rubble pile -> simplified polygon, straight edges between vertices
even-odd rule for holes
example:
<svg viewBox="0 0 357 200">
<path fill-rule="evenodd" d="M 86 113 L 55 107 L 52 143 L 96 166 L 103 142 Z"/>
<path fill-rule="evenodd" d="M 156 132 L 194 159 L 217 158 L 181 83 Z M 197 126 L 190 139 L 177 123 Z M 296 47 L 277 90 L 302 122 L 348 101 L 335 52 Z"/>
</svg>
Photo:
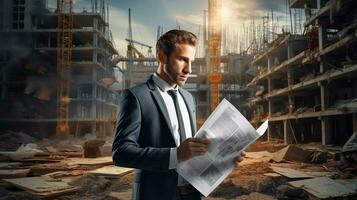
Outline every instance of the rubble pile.
<svg viewBox="0 0 357 200">
<path fill-rule="evenodd" d="M 112 138 L 98 139 L 89 134 L 82 138 L 56 139 L 47 139 L 39 140 L 28 136 L 24 133 L 18 133 L 19 141 L 26 142 L 1 150 L 0 173 L 1 182 L 0 187 L 1 199 L 93 199 L 116 199 L 127 200 L 131 198 L 131 193 L 133 177 L 132 169 L 113 166 L 110 149 Z M 239 200 L 306 199 L 329 199 L 333 198 L 356 199 L 357 191 L 357 180 L 356 133 L 351 138 L 343 148 L 339 147 L 325 146 L 313 143 L 300 145 L 285 145 L 277 143 L 257 142 L 249 147 L 246 153 L 246 157 L 220 185 L 207 197 L 203 197 L 204 200 L 222 200 L 226 199 Z M 4 135 L 2 143 L 6 143 Z M 12 136 L 7 139 L 13 141 Z"/>
<path fill-rule="evenodd" d="M 33 143 L 38 141 L 38 139 L 21 132 L 17 132 L 9 131 L 9 130 L 3 133 L 0 133 L 0 150 L 3 151 L 14 151 L 16 150 L 23 144 Z"/>
<path fill-rule="evenodd" d="M 111 149 L 111 139 L 103 140 L 96 139 L 91 135 L 87 135 L 83 139 L 72 137 L 66 139 L 62 138 L 45 139 L 39 140 L 24 133 L 19 133 L 12 132 L 0 135 L 1 143 L 10 145 L 1 146 L 0 157 L 2 158 L 0 162 L 0 189 L 1 194 L 0 199 L 79 199 L 83 198 L 92 199 L 103 199 L 103 197 L 114 198 L 109 196 L 111 192 L 130 188 L 131 178 L 123 184 L 119 180 L 124 176 L 130 176 L 132 169 L 117 167 L 113 166 L 111 155 L 108 156 L 108 149 Z M 86 151 L 86 148 L 95 146 Z"/>
<path fill-rule="evenodd" d="M 210 196 L 203 199 L 208 200 L 218 200 L 229 199 L 233 200 L 278 199 L 292 199 L 296 200 L 313 199 L 357 199 L 357 160 L 356 153 L 357 148 L 353 148 L 351 142 L 357 143 L 356 139 L 350 139 L 343 148 L 337 147 L 323 146 L 319 144 L 285 145 L 263 142 L 257 142 L 249 147 L 246 157 L 240 164 Z M 262 151 L 261 146 L 271 151 Z M 350 138 L 356 138 L 355 134 Z M 274 152 L 270 150 L 278 149 Z M 261 151 L 253 151 L 257 149 Z M 349 148 L 349 151 L 344 150 Z"/>
</svg>

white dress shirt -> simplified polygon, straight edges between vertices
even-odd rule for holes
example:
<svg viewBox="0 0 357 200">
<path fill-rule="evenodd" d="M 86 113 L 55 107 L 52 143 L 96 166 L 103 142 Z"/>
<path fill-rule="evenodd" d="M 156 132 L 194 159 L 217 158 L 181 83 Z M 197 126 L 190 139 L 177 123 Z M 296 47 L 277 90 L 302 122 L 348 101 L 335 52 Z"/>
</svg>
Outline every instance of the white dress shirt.
<svg viewBox="0 0 357 200">
<path fill-rule="evenodd" d="M 175 141 L 177 147 L 180 145 L 180 140 L 179 125 L 176 113 L 176 111 L 173 99 L 168 92 L 170 90 L 178 90 L 179 85 L 175 87 L 177 88 L 172 88 L 167 82 L 162 79 L 155 73 L 154 72 L 153 80 L 163 99 L 165 103 L 169 116 L 172 128 L 173 137 Z M 180 109 L 182 116 L 185 132 L 186 136 L 183 140 L 187 139 L 192 137 L 192 133 L 189 113 L 183 98 L 179 92 L 177 92 L 177 96 Z M 177 148 L 172 148 L 171 147 L 170 156 L 169 169 L 173 169 L 177 168 Z"/>
</svg>

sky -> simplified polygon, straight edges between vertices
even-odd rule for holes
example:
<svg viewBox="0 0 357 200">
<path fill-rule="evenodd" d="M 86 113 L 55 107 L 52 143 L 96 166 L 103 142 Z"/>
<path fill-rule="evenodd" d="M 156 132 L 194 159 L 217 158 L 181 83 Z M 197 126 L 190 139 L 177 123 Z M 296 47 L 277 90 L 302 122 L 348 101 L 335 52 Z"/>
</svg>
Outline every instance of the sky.
<svg viewBox="0 0 357 200">
<path fill-rule="evenodd" d="M 111 31 L 118 51 L 120 55 L 125 55 L 127 42 L 125 40 L 128 36 L 128 9 L 131 7 L 133 39 L 140 42 L 147 44 L 154 47 L 156 42 L 158 26 L 163 26 L 164 32 L 174 28 L 186 29 L 202 37 L 203 14 L 208 8 L 208 0 L 105 0 L 109 2 L 109 22 Z M 223 12 L 223 26 L 227 27 L 228 32 L 231 32 L 230 38 L 236 38 L 234 42 L 245 40 L 247 36 L 242 35 L 243 29 L 249 27 L 254 19 L 256 25 L 262 23 L 262 16 L 267 14 L 271 15 L 272 10 L 274 13 L 275 22 L 278 31 L 289 20 L 287 17 L 286 0 L 222 0 Z M 75 7 L 76 11 L 85 9 L 90 10 L 90 6 L 91 0 L 75 0 Z M 148 48 L 137 46 L 137 48 L 145 54 Z"/>
<path fill-rule="evenodd" d="M 149 0 L 110 0 L 110 20 L 110 27 L 116 44 L 119 49 L 119 54 L 125 54 L 126 42 L 124 39 L 128 37 L 128 9 L 131 8 L 132 24 L 133 39 L 144 43 L 154 47 L 156 42 L 158 26 L 163 26 L 164 32 L 179 26 L 181 29 L 185 29 L 197 34 L 199 27 L 203 20 L 203 11 L 207 9 L 207 0 Z M 142 51 L 147 51 L 144 47 Z M 142 47 L 136 47 L 140 50 Z"/>
<path fill-rule="evenodd" d="M 125 55 L 126 43 L 125 39 L 128 35 L 128 9 L 131 7 L 133 39 L 155 47 L 158 26 L 163 26 L 165 31 L 179 27 L 190 31 L 202 37 L 203 14 L 208 8 L 208 0 L 109 0 L 110 10 L 110 27 L 116 44 L 120 54 Z M 272 23 L 286 24 L 287 20 L 287 11 L 286 0 L 222 0 L 224 26 L 232 32 L 242 32 L 243 26 L 248 27 L 251 23 L 252 18 L 256 19 L 256 24 L 261 23 L 263 15 L 271 14 L 272 10 L 276 21 Z M 146 48 L 136 46 L 144 53 Z"/>
</svg>

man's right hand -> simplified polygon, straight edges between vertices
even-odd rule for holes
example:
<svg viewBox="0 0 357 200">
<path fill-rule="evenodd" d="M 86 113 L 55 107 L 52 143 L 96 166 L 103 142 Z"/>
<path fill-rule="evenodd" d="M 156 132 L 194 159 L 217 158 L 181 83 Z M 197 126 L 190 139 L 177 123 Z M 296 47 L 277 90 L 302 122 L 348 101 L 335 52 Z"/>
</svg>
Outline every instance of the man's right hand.
<svg viewBox="0 0 357 200">
<path fill-rule="evenodd" d="M 207 151 L 210 140 L 206 138 L 188 138 L 181 144 L 180 145 L 177 150 L 177 160 L 180 161 L 184 161 L 196 156 L 204 155 Z"/>
</svg>

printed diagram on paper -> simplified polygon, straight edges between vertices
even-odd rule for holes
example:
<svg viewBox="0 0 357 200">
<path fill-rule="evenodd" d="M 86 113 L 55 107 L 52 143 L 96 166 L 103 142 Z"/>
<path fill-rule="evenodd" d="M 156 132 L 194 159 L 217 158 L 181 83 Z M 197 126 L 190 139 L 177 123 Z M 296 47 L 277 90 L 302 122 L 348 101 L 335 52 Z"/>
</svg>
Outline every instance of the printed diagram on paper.
<svg viewBox="0 0 357 200">
<path fill-rule="evenodd" d="M 237 156 L 246 148 L 257 139 L 264 134 L 268 127 L 268 121 L 265 121 L 256 131 L 254 128 L 249 122 L 230 102 L 224 99 L 221 102 L 196 134 L 195 137 L 205 137 L 210 139 L 211 141 L 206 154 L 202 156 L 198 156 L 186 161 L 179 163 L 177 171 L 183 177 L 205 196 L 207 196 L 217 187 L 234 168 L 233 158 Z"/>
</svg>

